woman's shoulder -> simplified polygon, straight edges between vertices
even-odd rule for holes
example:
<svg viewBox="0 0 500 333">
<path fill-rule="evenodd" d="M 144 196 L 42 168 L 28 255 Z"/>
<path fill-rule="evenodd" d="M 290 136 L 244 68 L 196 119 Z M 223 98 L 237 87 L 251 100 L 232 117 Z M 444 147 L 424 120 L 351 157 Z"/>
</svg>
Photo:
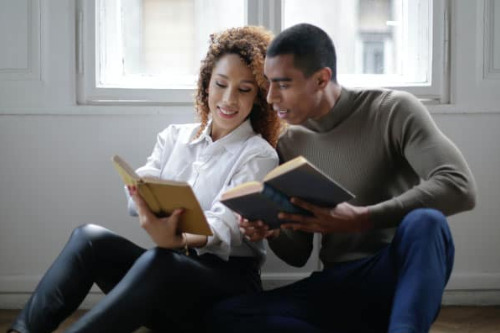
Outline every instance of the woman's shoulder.
<svg viewBox="0 0 500 333">
<path fill-rule="evenodd" d="M 200 127 L 200 123 L 188 123 L 184 124 L 171 124 L 169 125 L 160 132 L 160 135 L 166 137 L 172 137 L 181 138 L 185 137 L 189 139 L 198 132 L 198 130 Z"/>
<path fill-rule="evenodd" d="M 275 157 L 277 158 L 277 153 L 274 147 L 259 134 L 256 134 L 251 136 L 246 140 L 245 145 L 245 150 L 248 152 L 253 152 L 254 154 L 262 156 Z"/>
</svg>

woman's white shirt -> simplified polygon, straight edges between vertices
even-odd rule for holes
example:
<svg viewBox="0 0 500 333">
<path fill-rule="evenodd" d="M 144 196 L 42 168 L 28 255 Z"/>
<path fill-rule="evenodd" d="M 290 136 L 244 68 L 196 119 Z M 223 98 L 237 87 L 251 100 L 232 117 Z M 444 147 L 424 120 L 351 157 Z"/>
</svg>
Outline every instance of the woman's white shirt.
<svg viewBox="0 0 500 333">
<path fill-rule="evenodd" d="M 213 233 L 208 239 L 206 246 L 196 249 L 198 254 L 211 253 L 216 255 L 225 260 L 232 256 L 256 256 L 261 258 L 266 254 L 263 242 L 246 242 L 239 230 L 237 216 L 219 201 L 223 192 L 235 186 L 248 181 L 256 180 L 260 181 L 271 170 L 278 165 L 278 157 L 276 151 L 259 135 L 254 132 L 248 119 L 240 126 L 224 137 L 214 142 L 211 138 L 211 121 L 199 137 L 193 140 L 201 124 L 193 124 L 171 125 L 157 135 L 157 142 L 152 153 L 148 158 L 146 164 L 137 170 L 138 175 L 185 182 L 190 184 L 204 212 Z M 129 199 L 129 210 L 134 211 L 133 201 Z"/>
</svg>

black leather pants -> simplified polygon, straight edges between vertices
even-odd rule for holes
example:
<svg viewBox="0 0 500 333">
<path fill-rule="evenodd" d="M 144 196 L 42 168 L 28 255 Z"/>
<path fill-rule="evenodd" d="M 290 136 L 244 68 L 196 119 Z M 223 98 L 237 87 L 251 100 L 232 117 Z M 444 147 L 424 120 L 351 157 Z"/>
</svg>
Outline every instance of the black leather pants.
<svg viewBox="0 0 500 333">
<path fill-rule="evenodd" d="M 106 294 L 101 301 L 74 324 L 67 332 L 118 332 L 132 332 L 143 325 L 162 332 L 178 332 L 202 329 L 202 317 L 213 303 L 224 298 L 239 294 L 259 291 L 261 287 L 257 260 L 253 258 L 232 257 L 228 263 L 209 253 L 198 257 L 193 250 L 190 257 L 175 251 L 158 248 L 146 250 L 104 228 L 94 225 L 84 225 L 74 230 L 66 246 L 46 273 L 22 311 L 11 328 L 21 332 L 41 333 L 54 331 L 62 321 L 78 308 L 94 283 Z"/>
</svg>

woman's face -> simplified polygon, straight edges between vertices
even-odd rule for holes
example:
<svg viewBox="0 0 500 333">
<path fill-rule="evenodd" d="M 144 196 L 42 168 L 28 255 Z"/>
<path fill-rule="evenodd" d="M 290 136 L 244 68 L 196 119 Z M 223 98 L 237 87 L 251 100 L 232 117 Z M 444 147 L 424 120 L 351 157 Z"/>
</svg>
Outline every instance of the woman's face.
<svg viewBox="0 0 500 333">
<path fill-rule="evenodd" d="M 223 137 L 239 126 L 249 116 L 258 92 L 258 87 L 254 77 L 250 69 L 238 55 L 234 54 L 226 54 L 219 59 L 213 69 L 208 89 L 208 103 L 212 119 L 212 131 L 211 136 L 214 141 Z"/>
</svg>

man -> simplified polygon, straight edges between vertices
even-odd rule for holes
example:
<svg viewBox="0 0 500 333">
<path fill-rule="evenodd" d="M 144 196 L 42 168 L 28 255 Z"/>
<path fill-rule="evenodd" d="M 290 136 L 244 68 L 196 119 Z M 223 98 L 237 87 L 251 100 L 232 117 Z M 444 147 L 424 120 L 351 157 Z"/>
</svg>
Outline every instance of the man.
<svg viewBox="0 0 500 333">
<path fill-rule="evenodd" d="M 313 212 L 313 217 L 280 213 L 280 217 L 291 221 L 278 230 L 271 230 L 261 221 L 242 221 L 241 226 L 248 238 L 254 241 L 267 238 L 274 253 L 290 265 L 303 266 L 310 256 L 313 246 L 313 236 L 316 232 L 322 236 L 320 256 L 324 269 L 301 281 L 254 296 L 237 297 L 222 303 L 213 310 L 210 327 L 217 332 L 428 332 L 439 311 L 444 288 L 451 273 L 454 257 L 454 246 L 445 216 L 473 208 L 475 204 L 475 183 L 466 162 L 457 148 L 436 126 L 425 107 L 411 94 L 389 90 L 352 90 L 340 86 L 336 78 L 336 56 L 332 41 L 323 30 L 308 24 L 299 24 L 283 31 L 274 39 L 267 52 L 264 71 L 270 85 L 267 98 L 279 115 L 291 125 L 279 141 L 278 150 L 283 162 L 302 155 L 356 195 L 355 199 L 334 207 L 319 207 L 292 197 L 292 202 Z"/>
</svg>

